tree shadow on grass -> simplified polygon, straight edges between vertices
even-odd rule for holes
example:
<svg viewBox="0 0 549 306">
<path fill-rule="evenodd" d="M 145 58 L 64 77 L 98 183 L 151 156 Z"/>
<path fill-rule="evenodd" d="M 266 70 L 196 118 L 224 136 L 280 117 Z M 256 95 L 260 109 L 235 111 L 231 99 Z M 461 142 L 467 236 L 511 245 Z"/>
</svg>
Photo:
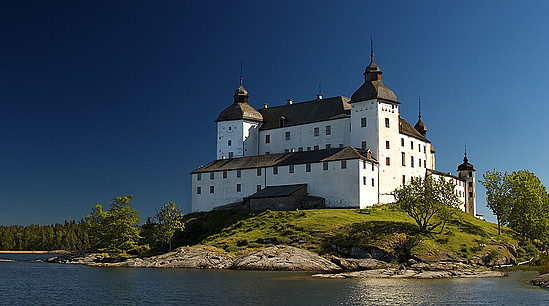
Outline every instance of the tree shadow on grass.
<svg viewBox="0 0 549 306">
<path fill-rule="evenodd" d="M 477 235 L 483 237 L 489 237 L 490 235 L 481 227 L 472 223 L 462 219 L 463 218 L 457 218 L 450 221 L 448 222 L 452 224 L 457 227 L 463 232 L 474 235 Z"/>
</svg>

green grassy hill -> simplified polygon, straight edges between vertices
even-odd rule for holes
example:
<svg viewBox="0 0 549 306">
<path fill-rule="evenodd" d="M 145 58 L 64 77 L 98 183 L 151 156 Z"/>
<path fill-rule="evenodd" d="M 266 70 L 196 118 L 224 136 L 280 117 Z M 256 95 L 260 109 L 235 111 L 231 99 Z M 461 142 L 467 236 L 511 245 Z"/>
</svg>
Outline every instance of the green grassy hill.
<svg viewBox="0 0 549 306">
<path fill-rule="evenodd" d="M 473 217 L 460 211 L 456 213 L 455 218 L 448 223 L 441 234 L 418 234 L 418 227 L 409 216 L 390 205 L 375 206 L 366 213 L 357 209 L 328 209 L 289 211 L 264 211 L 260 212 L 238 211 L 217 211 L 191 214 L 186 216 L 189 221 L 185 232 L 176 239 L 176 245 L 190 245 L 201 244 L 214 246 L 231 253 L 244 252 L 274 244 L 285 244 L 309 250 L 321 254 L 331 254 L 350 258 L 360 252 L 375 252 L 385 254 L 387 260 L 402 260 L 415 257 L 425 261 L 453 260 L 489 264 L 500 264 L 529 259 L 534 250 L 520 246 L 518 238 L 514 232 L 505 228 L 502 235 L 498 237 L 496 225 Z"/>
</svg>

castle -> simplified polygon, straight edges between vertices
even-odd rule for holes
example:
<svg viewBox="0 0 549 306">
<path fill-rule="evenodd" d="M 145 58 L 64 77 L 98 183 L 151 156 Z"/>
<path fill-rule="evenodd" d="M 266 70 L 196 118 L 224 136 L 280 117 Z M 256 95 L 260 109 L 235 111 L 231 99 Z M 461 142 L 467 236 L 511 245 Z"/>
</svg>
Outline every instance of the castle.
<svg viewBox="0 0 549 306">
<path fill-rule="evenodd" d="M 288 100 L 285 105 L 270 107 L 265 103 L 263 109 L 255 110 L 248 102 L 249 96 L 241 81 L 234 95 L 234 103 L 221 112 L 217 119 L 217 159 L 192 172 L 192 212 L 208 211 L 224 205 L 257 199 L 279 199 L 279 203 L 285 202 L 290 203 L 293 195 L 308 195 L 323 199 L 326 207 L 350 207 L 365 208 L 371 205 L 394 202 L 392 191 L 416 177 L 432 176 L 454 181 L 456 194 L 462 202 L 461 209 L 475 217 L 476 211 L 475 168 L 468 162 L 466 154 L 456 176 L 435 170 L 435 149 L 428 139 L 426 125 L 422 122 L 420 109 L 417 123 L 413 126 L 399 114 L 400 100 L 381 80 L 382 70 L 375 64 L 372 47 L 371 60 L 364 73 L 364 83 L 349 98 L 341 96 L 325 98 L 319 93 L 314 100 L 298 103 Z"/>
</svg>

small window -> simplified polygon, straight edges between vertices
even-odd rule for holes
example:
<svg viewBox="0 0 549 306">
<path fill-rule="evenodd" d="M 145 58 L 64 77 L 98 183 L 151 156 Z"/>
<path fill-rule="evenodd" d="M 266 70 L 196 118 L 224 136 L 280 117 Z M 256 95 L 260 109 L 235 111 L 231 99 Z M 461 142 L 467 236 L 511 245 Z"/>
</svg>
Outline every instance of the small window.
<svg viewBox="0 0 549 306">
<path fill-rule="evenodd" d="M 256 189 L 258 192 L 262 189 L 261 186 L 262 185 L 258 185 L 257 184 Z"/>
<path fill-rule="evenodd" d="M 319 146 L 317 145 L 315 145 L 314 148 L 314 150 L 319 150 Z"/>
<path fill-rule="evenodd" d="M 339 148 L 343 148 L 343 144 L 339 144 Z"/>
<path fill-rule="evenodd" d="M 277 175 L 278 173 L 278 166 L 274 166 L 273 169 L 273 175 Z"/>
<path fill-rule="evenodd" d="M 469 177 L 472 177 L 472 172 L 470 172 L 468 173 Z"/>
<path fill-rule="evenodd" d="M 411 141 L 411 146 L 410 146 L 413 151 L 414 146 L 413 141 Z"/>
<path fill-rule="evenodd" d="M 346 169 L 347 167 L 347 165 L 346 160 L 342 160 L 341 163 L 341 169 Z"/>
<path fill-rule="evenodd" d="M 286 140 L 290 140 L 290 132 L 286 132 L 285 134 L 285 138 Z"/>
<path fill-rule="evenodd" d="M 364 117 L 362 118 L 361 119 L 361 127 L 366 127 L 367 125 L 367 119 L 368 118 Z"/>
<path fill-rule="evenodd" d="M 405 152 L 401 152 L 402 160 L 402 166 L 405 166 Z"/>
<path fill-rule="evenodd" d="M 210 186 L 210 193 L 212 193 L 213 195 L 214 191 L 214 186 Z"/>
<path fill-rule="evenodd" d="M 390 149 L 390 142 L 388 141 L 386 141 L 386 149 Z"/>
<path fill-rule="evenodd" d="M 266 154 L 264 155 L 269 155 L 271 153 L 268 151 L 264 153 Z"/>
<path fill-rule="evenodd" d="M 265 143 L 270 143 L 270 135 L 265 135 Z"/>
<path fill-rule="evenodd" d="M 201 181 L 201 173 L 198 173 L 197 176 L 197 181 Z"/>
<path fill-rule="evenodd" d="M 473 183 L 472 182 L 468 182 L 470 183 L 468 184 L 471 189 L 473 187 Z"/>
<path fill-rule="evenodd" d="M 228 158 L 233 158 L 233 152 L 229 152 L 228 154 Z"/>
<path fill-rule="evenodd" d="M 232 143 L 231 140 L 228 140 L 228 146 L 231 146 Z"/>
<path fill-rule="evenodd" d="M 414 165 L 414 158 L 415 157 L 411 156 L 411 165 L 410 165 L 413 169 Z"/>
<path fill-rule="evenodd" d="M 423 160 L 419 159 L 418 164 L 419 167 L 421 167 L 422 163 L 422 161 Z"/>
<path fill-rule="evenodd" d="M 385 118 L 385 126 L 386 128 L 390 128 L 390 123 L 389 118 Z"/>
<path fill-rule="evenodd" d="M 373 162 L 371 165 L 371 170 L 374 171 L 375 171 L 375 168 Z"/>
<path fill-rule="evenodd" d="M 227 171 L 223 171 L 223 179 L 226 179 L 227 177 Z"/>
<path fill-rule="evenodd" d="M 241 184 L 237 184 L 236 187 L 236 192 L 241 192 Z"/>
<path fill-rule="evenodd" d="M 366 149 L 367 147 L 367 142 L 366 141 L 362 141 L 361 143 L 361 147 L 362 149 Z"/>
<path fill-rule="evenodd" d="M 306 165 L 306 172 L 311 172 L 311 165 L 312 164 L 308 163 Z"/>
<path fill-rule="evenodd" d="M 315 127 L 314 130 L 314 137 L 318 137 L 319 135 L 319 127 Z"/>
<path fill-rule="evenodd" d="M 289 168 L 289 173 L 294 173 L 294 165 L 290 165 Z"/>
<path fill-rule="evenodd" d="M 257 168 L 257 176 L 261 176 L 261 168 Z"/>
<path fill-rule="evenodd" d="M 311 147 L 307 147 L 307 151 L 311 151 Z"/>
<path fill-rule="evenodd" d="M 302 152 L 303 151 L 303 147 L 298 147 L 298 152 Z"/>
<path fill-rule="evenodd" d="M 325 129 L 326 135 L 331 135 L 331 126 L 329 125 L 327 126 L 326 127 L 326 131 Z"/>
<path fill-rule="evenodd" d="M 326 149 L 330 149 L 331 148 L 331 144 L 326 144 Z"/>
<path fill-rule="evenodd" d="M 328 162 L 323 162 L 323 170 L 326 171 L 328 170 Z"/>
<path fill-rule="evenodd" d="M 390 157 L 386 157 L 386 165 L 389 166 L 390 166 Z"/>
<path fill-rule="evenodd" d="M 239 178 L 241 177 L 241 170 L 237 170 L 237 176 L 236 174 L 237 178 Z"/>
<path fill-rule="evenodd" d="M 418 152 L 421 152 L 421 144 L 418 144 Z"/>
<path fill-rule="evenodd" d="M 371 182 L 372 188 L 375 184 L 374 181 L 374 177 L 373 179 L 372 177 Z"/>
<path fill-rule="evenodd" d="M 366 176 L 363 176 L 363 185 L 366 185 L 367 184 L 367 180 Z"/>
<path fill-rule="evenodd" d="M 196 193 L 199 194 L 201 194 L 201 187 L 197 187 Z"/>
<path fill-rule="evenodd" d="M 214 180 L 215 176 L 215 174 L 216 173 L 212 172 L 210 174 L 210 180 Z"/>
<path fill-rule="evenodd" d="M 279 118 L 279 127 L 283 127 L 285 125 L 286 121 L 286 120 L 283 116 Z"/>
<path fill-rule="evenodd" d="M 423 161 L 424 168 L 426 168 L 426 160 Z"/>
<path fill-rule="evenodd" d="M 469 192 L 469 198 L 473 198 L 473 192 Z"/>
<path fill-rule="evenodd" d="M 366 169 L 366 163 L 367 165 L 366 161 L 363 161 L 363 169 Z"/>
<path fill-rule="evenodd" d="M 405 144 L 403 143 L 405 143 L 404 138 L 401 138 L 401 145 L 403 148 Z"/>
<path fill-rule="evenodd" d="M 402 185 L 405 185 L 405 175 L 402 175 Z"/>
<path fill-rule="evenodd" d="M 424 153 L 426 153 L 426 146 L 424 144 L 423 150 L 424 148 Z"/>
<path fill-rule="evenodd" d="M 232 129 L 231 125 L 230 127 L 229 125 L 228 130 L 231 131 Z"/>
</svg>

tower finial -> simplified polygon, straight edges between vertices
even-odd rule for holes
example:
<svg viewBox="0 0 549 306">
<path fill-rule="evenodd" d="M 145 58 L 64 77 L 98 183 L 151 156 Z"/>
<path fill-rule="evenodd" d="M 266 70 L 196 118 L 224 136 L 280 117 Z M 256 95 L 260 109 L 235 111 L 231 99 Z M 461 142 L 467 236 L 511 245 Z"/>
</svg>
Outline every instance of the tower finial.
<svg viewBox="0 0 549 306">
<path fill-rule="evenodd" d="M 240 66 L 240 86 L 242 86 L 243 80 L 243 70 L 242 65 L 243 67 L 242 63 L 242 59 L 241 61 Z"/>
<path fill-rule="evenodd" d="M 419 113 L 418 118 L 421 119 L 421 100 L 420 95 L 418 100 L 419 106 Z"/>
<path fill-rule="evenodd" d="M 371 59 L 372 64 L 373 62 L 374 55 L 373 46 L 373 38 L 372 36 L 370 37 L 371 43 L 371 55 L 370 53 Z"/>
<path fill-rule="evenodd" d="M 318 94 L 321 95 L 322 94 L 321 89 L 321 82 L 319 82 L 319 89 Z"/>
</svg>

